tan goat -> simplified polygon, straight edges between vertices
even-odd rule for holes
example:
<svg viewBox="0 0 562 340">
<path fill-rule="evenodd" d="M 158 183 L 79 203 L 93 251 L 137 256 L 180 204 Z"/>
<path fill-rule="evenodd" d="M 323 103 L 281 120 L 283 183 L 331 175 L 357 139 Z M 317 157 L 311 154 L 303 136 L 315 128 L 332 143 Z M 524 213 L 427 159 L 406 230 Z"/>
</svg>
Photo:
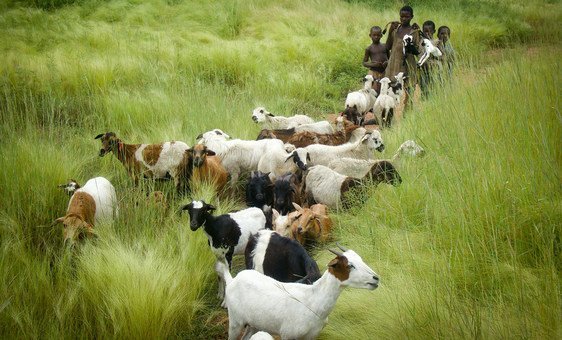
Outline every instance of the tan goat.
<svg viewBox="0 0 562 340">
<path fill-rule="evenodd" d="M 333 223 L 331 219 L 328 215 L 328 209 L 326 205 L 322 204 L 315 204 L 308 208 L 303 208 L 294 202 L 293 205 L 298 213 L 297 220 L 292 223 L 291 230 L 292 237 L 304 246 L 316 242 L 325 242 L 330 240 Z"/>
</svg>

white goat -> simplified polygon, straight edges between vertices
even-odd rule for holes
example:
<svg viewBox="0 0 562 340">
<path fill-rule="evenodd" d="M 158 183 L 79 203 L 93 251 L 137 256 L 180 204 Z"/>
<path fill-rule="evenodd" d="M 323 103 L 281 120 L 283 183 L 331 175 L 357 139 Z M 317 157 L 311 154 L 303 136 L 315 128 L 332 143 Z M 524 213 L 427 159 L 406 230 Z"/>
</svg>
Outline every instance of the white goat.
<svg viewBox="0 0 562 340">
<path fill-rule="evenodd" d="M 386 77 L 379 80 L 381 84 L 381 92 L 375 101 L 373 113 L 378 119 L 380 116 L 380 125 L 384 127 L 390 127 L 394 113 L 394 109 L 396 105 L 395 98 L 389 95 L 390 89 L 389 90 L 390 79 Z"/>
<path fill-rule="evenodd" d="M 269 177 L 273 181 L 279 176 L 281 176 L 289 172 L 294 173 L 299 169 L 304 171 L 307 170 L 307 162 L 310 158 L 307 151 L 302 148 L 291 148 L 294 150 L 287 152 L 288 145 L 293 146 L 290 144 L 285 144 L 285 149 L 272 149 L 266 152 L 260 159 L 257 168 L 257 170 L 263 173 L 269 173 Z"/>
<path fill-rule="evenodd" d="M 327 322 L 327 319 L 344 287 L 359 288 L 373 290 L 377 288 L 380 282 L 378 276 L 361 258 L 356 252 L 339 247 L 345 252 L 331 250 L 337 256 L 328 264 L 328 268 L 319 280 L 310 285 L 295 283 L 284 283 L 277 281 L 254 270 L 242 270 L 234 279 L 230 273 L 228 267 L 224 262 L 217 262 L 217 271 L 226 281 L 226 291 L 225 302 L 228 309 L 229 323 L 229 340 L 238 339 L 244 328 L 248 326 L 245 337 L 249 337 L 258 331 L 265 331 L 272 334 L 278 334 L 283 339 L 315 339 Z"/>
<path fill-rule="evenodd" d="M 388 95 L 389 95 L 395 99 L 396 106 L 398 106 L 399 105 L 404 93 L 404 80 L 408 78 L 407 76 L 404 76 L 404 72 L 399 72 L 398 74 L 394 76 L 396 80 L 396 83 L 391 83 L 389 88 Z"/>
<path fill-rule="evenodd" d="M 221 160 L 223 166 L 231 176 L 231 183 L 236 183 L 241 172 L 249 172 L 253 170 L 257 170 L 260 159 L 265 153 L 271 150 L 283 150 L 283 141 L 276 139 L 266 139 L 254 141 L 236 139 L 232 140 L 228 140 L 221 134 L 216 134 L 216 130 L 212 130 L 200 135 L 199 142 L 204 144 L 210 149 L 214 151 Z"/>
<path fill-rule="evenodd" d="M 376 91 L 372 89 L 373 84 L 375 80 L 372 75 L 366 75 L 364 79 L 364 88 L 360 90 L 348 93 L 347 97 L 346 97 L 344 114 L 346 115 L 347 119 L 355 124 L 360 125 L 363 115 L 372 109 L 376 99 L 377 95 Z"/>
<path fill-rule="evenodd" d="M 420 67 L 428 60 L 430 56 L 438 57 L 442 57 L 442 53 L 439 48 L 434 45 L 431 41 L 430 39 L 424 38 L 423 39 L 421 45 L 422 45 L 425 51 L 419 59 L 417 63 L 418 67 Z"/>
<path fill-rule="evenodd" d="M 84 186 L 76 189 L 69 202 L 66 215 L 55 220 L 53 224 L 62 223 L 64 226 L 63 233 L 65 244 L 69 239 L 72 244 L 85 234 L 87 236 L 91 236 L 95 235 L 93 228 L 95 224 L 112 222 L 118 212 L 116 194 L 113 186 L 105 177 L 96 177 L 87 181 Z"/>
<path fill-rule="evenodd" d="M 304 148 L 309 154 L 310 158 L 309 165 L 316 165 L 320 164 L 324 165 L 328 165 L 331 160 L 342 157 L 348 157 L 366 159 L 370 158 L 375 149 L 381 153 L 384 149 L 384 145 L 381 134 L 377 129 L 371 132 L 368 132 L 360 139 L 355 142 L 334 146 L 330 145 L 313 144 Z"/>
<path fill-rule="evenodd" d="M 316 203 L 321 203 L 326 205 L 331 208 L 337 208 L 341 206 L 345 208 L 350 206 L 350 201 L 344 200 L 344 194 L 354 187 L 365 188 L 365 182 L 372 180 L 377 184 L 382 182 L 394 185 L 400 184 L 402 180 L 400 176 L 390 161 L 381 160 L 374 163 L 364 177 L 360 178 L 356 178 L 343 175 L 325 166 L 321 165 L 314 166 L 310 168 L 306 176 L 305 183 L 305 194 L 309 205 Z"/>
<path fill-rule="evenodd" d="M 253 110 L 252 116 L 252 120 L 256 123 L 261 123 L 265 128 L 272 129 L 287 129 L 291 128 L 296 127 L 303 124 L 310 124 L 315 123 L 313 119 L 305 115 L 296 115 L 289 117 L 279 116 L 275 116 L 262 107 L 258 107 Z"/>
</svg>

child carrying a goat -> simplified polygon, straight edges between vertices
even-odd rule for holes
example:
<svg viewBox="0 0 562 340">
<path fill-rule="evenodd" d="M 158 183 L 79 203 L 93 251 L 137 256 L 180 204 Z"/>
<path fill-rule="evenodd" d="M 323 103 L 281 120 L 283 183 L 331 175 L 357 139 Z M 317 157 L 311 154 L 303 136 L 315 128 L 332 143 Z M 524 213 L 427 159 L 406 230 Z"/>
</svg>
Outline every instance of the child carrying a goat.
<svg viewBox="0 0 562 340">
<path fill-rule="evenodd" d="M 380 79 L 384 77 L 385 70 L 388 63 L 389 51 L 386 44 L 381 44 L 380 41 L 382 37 L 382 32 L 381 27 L 377 26 L 371 27 L 369 36 L 372 40 L 372 44 L 366 48 L 362 64 L 365 67 L 369 68 L 368 74 L 372 75 L 374 79 Z M 373 88 L 377 93 L 380 93 L 380 83 L 374 81 Z"/>
</svg>

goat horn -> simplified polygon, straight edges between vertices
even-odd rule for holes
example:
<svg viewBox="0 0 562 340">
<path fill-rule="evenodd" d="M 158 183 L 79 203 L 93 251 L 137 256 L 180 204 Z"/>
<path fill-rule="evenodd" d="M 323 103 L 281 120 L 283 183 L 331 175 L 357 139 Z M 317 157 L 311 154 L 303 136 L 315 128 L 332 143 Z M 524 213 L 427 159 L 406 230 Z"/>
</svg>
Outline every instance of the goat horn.
<svg viewBox="0 0 562 340">
<path fill-rule="evenodd" d="M 328 250 L 338 256 L 344 256 L 343 253 L 340 252 L 336 250 L 330 249 L 328 249 Z"/>
<path fill-rule="evenodd" d="M 336 242 L 336 244 L 338 247 L 339 248 L 344 252 L 348 251 L 348 249 L 340 245 L 339 242 Z"/>
</svg>

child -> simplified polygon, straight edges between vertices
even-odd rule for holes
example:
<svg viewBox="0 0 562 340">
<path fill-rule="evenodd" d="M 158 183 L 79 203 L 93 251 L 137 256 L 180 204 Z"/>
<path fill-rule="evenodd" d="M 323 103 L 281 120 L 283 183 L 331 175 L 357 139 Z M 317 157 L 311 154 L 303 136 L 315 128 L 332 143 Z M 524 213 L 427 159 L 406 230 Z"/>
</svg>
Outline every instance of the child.
<svg viewBox="0 0 562 340">
<path fill-rule="evenodd" d="M 409 102 L 410 92 L 412 92 L 417 82 L 417 68 L 415 56 L 411 54 L 407 54 L 404 63 L 403 42 L 404 35 L 408 34 L 412 35 L 413 39 L 414 45 L 420 47 L 420 39 L 417 33 L 420 27 L 416 24 L 411 25 L 410 23 L 414 16 L 412 7 L 406 5 L 400 9 L 400 22 L 392 22 L 389 30 L 389 34 L 386 43 L 387 49 L 390 50 L 388 65 L 385 71 L 385 76 L 389 78 L 392 82 L 395 80 L 394 76 L 400 72 L 404 72 L 404 75 L 408 77 L 404 85 L 404 96 L 405 104 L 404 111 Z"/>
<path fill-rule="evenodd" d="M 428 60 L 422 65 L 420 72 L 420 87 L 422 94 L 422 98 L 427 98 L 433 77 L 434 77 L 436 72 L 441 68 L 441 62 L 435 56 L 430 56 Z M 433 36 L 435 32 L 435 23 L 430 20 L 423 22 L 422 28 L 425 38 L 429 39 L 433 44 L 433 45 L 442 50 L 438 39 L 434 39 Z"/>
<path fill-rule="evenodd" d="M 450 31 L 449 27 L 445 26 L 440 26 L 438 29 L 438 46 L 444 55 L 441 57 L 443 64 L 448 76 L 450 77 L 455 59 L 455 52 L 449 40 L 450 38 Z"/>
<path fill-rule="evenodd" d="M 386 44 L 381 44 L 380 40 L 382 37 L 382 31 L 380 26 L 373 26 L 370 31 L 369 35 L 372 40 L 372 44 L 366 48 L 362 64 L 365 67 L 369 68 L 368 74 L 372 75 L 376 79 L 380 79 L 384 77 L 385 70 L 388 63 L 388 57 L 389 53 Z M 380 83 L 376 81 L 373 85 L 373 89 L 379 93 L 380 91 Z"/>
</svg>

